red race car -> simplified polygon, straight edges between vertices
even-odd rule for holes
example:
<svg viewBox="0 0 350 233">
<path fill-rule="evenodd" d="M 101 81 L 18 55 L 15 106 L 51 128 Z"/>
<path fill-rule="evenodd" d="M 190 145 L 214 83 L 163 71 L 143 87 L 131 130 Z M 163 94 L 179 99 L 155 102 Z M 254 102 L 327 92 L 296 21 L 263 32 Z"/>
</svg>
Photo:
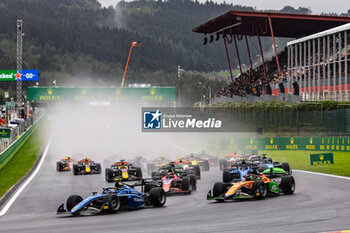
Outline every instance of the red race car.
<svg viewBox="0 0 350 233">
<path fill-rule="evenodd" d="M 172 169 L 165 172 L 161 173 L 158 178 L 158 180 L 154 175 L 153 179 L 157 181 L 164 191 L 167 195 L 172 194 L 179 193 L 190 194 L 191 192 L 196 190 L 196 177 L 193 175 L 188 175 L 188 173 L 181 170 L 177 171 L 177 170 Z"/>
</svg>

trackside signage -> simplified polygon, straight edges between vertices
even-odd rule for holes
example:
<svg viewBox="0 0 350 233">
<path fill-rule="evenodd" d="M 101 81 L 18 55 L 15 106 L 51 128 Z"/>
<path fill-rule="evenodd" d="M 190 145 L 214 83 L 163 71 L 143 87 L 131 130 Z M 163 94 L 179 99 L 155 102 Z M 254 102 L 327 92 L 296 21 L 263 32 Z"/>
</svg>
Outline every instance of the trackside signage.
<svg viewBox="0 0 350 233">
<path fill-rule="evenodd" d="M 24 70 L 20 71 L 14 70 L 0 70 L 0 81 L 38 81 L 39 79 L 39 71 L 37 70 Z"/>
<path fill-rule="evenodd" d="M 337 151 L 350 152 L 350 137 L 272 137 L 268 138 L 228 138 L 224 139 L 220 138 L 216 143 L 217 148 L 223 148 L 227 149 L 236 148 L 235 150 L 247 151 L 248 152 L 254 150 L 295 150 L 318 151 Z"/>
<path fill-rule="evenodd" d="M 152 102 L 164 102 L 175 103 L 176 99 L 176 87 L 165 87 L 143 88 L 123 88 L 105 87 L 97 88 L 89 87 L 85 88 L 75 87 L 27 87 L 27 99 L 31 101 L 43 101 L 47 102 L 52 101 L 96 101 L 100 100 L 109 101 L 128 101 L 145 102 L 143 103 Z"/>
<path fill-rule="evenodd" d="M 0 128 L 0 138 L 10 138 L 10 136 L 11 130 L 9 129 Z"/>
<path fill-rule="evenodd" d="M 324 153 L 322 154 L 310 154 L 310 165 L 321 165 L 334 164 L 334 162 L 333 153 Z"/>
</svg>

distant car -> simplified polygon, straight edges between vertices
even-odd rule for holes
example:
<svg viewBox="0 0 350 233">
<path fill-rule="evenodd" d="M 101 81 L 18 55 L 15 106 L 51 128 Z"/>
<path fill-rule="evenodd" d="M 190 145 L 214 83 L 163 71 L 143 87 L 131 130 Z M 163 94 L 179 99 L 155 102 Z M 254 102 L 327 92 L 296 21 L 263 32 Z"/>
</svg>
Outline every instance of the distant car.
<svg viewBox="0 0 350 233">
<path fill-rule="evenodd" d="M 233 165 L 237 163 L 235 162 L 238 160 L 240 160 L 241 156 L 241 154 L 238 154 L 233 153 L 226 155 L 224 158 L 219 160 L 219 166 L 220 170 L 228 169 L 229 168 Z"/>
<path fill-rule="evenodd" d="M 224 200 L 245 199 L 253 198 L 256 199 L 264 199 L 268 194 L 272 195 L 283 194 L 289 195 L 294 193 L 295 189 L 295 181 L 293 177 L 287 174 L 287 172 L 280 168 L 271 168 L 266 170 L 261 174 L 249 174 L 244 177 L 243 182 L 239 179 L 228 183 L 222 182 L 218 182 L 214 184 L 213 189 L 208 192 L 207 197 L 208 200 L 215 200 L 219 202 L 226 201 Z"/>
<path fill-rule="evenodd" d="M 206 158 L 204 153 L 196 154 L 191 153 L 191 154 L 183 158 L 186 160 L 190 161 L 192 165 L 199 165 L 203 171 L 209 171 L 210 167 L 210 164 L 208 158 Z"/>
<path fill-rule="evenodd" d="M 65 171 L 70 171 L 72 168 L 73 164 L 75 161 L 72 157 L 68 156 L 64 158 L 63 158 L 59 161 L 56 162 L 56 170 L 60 172 Z"/>
<path fill-rule="evenodd" d="M 135 167 L 131 164 L 123 160 L 121 160 L 111 165 L 111 168 L 106 168 L 105 171 L 105 178 L 107 182 L 124 181 L 128 181 L 141 180 L 142 178 L 142 171 L 141 167 Z"/>
<path fill-rule="evenodd" d="M 77 162 L 78 163 L 73 164 L 73 173 L 74 175 L 89 174 L 101 174 L 101 164 L 99 163 L 97 163 L 87 158 L 84 158 Z"/>
<path fill-rule="evenodd" d="M 180 167 L 184 170 L 195 175 L 196 177 L 196 179 L 201 179 L 201 170 L 199 165 L 193 165 L 191 161 L 183 159 L 181 156 L 180 158 L 172 162 L 173 163 L 179 167 Z"/>
<path fill-rule="evenodd" d="M 150 175 L 153 173 L 151 172 L 157 171 L 159 167 L 160 167 L 167 164 L 172 161 L 170 159 L 164 156 L 160 156 L 162 157 L 156 158 L 156 159 L 152 161 L 148 161 L 147 164 L 147 174 Z"/>
<path fill-rule="evenodd" d="M 115 187 L 111 187 L 103 188 L 102 194 L 97 194 L 97 192 L 93 192 L 93 195 L 88 197 L 84 199 L 78 195 L 73 195 L 69 196 L 66 202 L 66 208 L 64 208 L 64 204 L 62 204 L 58 207 L 57 214 L 62 214 L 66 213 L 68 214 L 77 215 L 85 213 L 93 214 L 106 213 L 116 213 L 122 207 L 133 209 L 138 209 L 147 206 L 160 207 L 164 206 L 166 200 L 166 196 L 164 191 L 159 187 L 152 187 L 147 191 L 143 192 L 138 191 L 133 187 L 137 186 L 141 186 L 143 191 L 146 186 L 150 187 L 150 185 L 146 180 L 142 180 L 142 182 L 138 184 L 130 185 L 122 183 L 117 182 Z M 151 180 L 152 186 L 156 184 Z"/>
</svg>

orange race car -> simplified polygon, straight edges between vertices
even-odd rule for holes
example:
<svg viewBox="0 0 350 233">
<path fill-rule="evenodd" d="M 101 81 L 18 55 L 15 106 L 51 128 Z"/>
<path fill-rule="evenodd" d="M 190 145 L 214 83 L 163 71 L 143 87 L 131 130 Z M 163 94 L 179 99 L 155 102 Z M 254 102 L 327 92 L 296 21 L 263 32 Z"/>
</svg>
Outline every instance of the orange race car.
<svg viewBox="0 0 350 233">
<path fill-rule="evenodd" d="M 223 182 L 219 182 L 215 183 L 213 189 L 208 192 L 207 197 L 208 200 L 215 200 L 219 202 L 227 200 L 240 199 L 253 198 L 257 199 L 261 199 L 265 198 L 268 194 L 273 195 L 284 194 L 288 195 L 294 193 L 295 189 L 295 181 L 293 177 L 289 175 L 286 171 L 280 168 L 271 168 L 265 170 L 262 174 L 258 174 L 254 168 L 255 172 L 249 173 L 243 177 L 235 179 L 231 182 L 227 183 Z"/>
<path fill-rule="evenodd" d="M 59 161 L 57 161 L 56 165 L 57 171 L 61 172 L 62 171 L 70 171 L 72 168 L 72 164 L 76 161 L 70 156 L 66 156 L 68 157 L 63 158 Z"/>
</svg>

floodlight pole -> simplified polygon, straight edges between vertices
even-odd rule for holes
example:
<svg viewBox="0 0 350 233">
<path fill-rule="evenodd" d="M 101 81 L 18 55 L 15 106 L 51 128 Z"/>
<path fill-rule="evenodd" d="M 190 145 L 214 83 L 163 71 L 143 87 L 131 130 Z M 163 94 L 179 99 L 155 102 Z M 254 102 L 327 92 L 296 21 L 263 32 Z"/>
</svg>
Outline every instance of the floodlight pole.
<svg viewBox="0 0 350 233">
<path fill-rule="evenodd" d="M 269 23 L 271 34 L 273 41 L 274 48 L 276 59 L 277 64 L 278 68 L 279 76 L 281 73 L 280 66 L 278 57 L 276 44 L 274 34 L 272 25 L 271 16 L 268 17 Z"/>
<path fill-rule="evenodd" d="M 227 47 L 227 43 L 225 38 L 223 38 L 225 47 L 226 54 L 228 62 L 229 69 L 230 71 L 230 75 L 232 83 L 233 83 L 233 78 L 231 66 L 230 61 L 229 55 Z"/>
<path fill-rule="evenodd" d="M 17 22 L 17 72 L 21 75 L 22 73 L 22 53 L 23 35 L 24 37 L 23 28 L 23 19 L 18 19 Z M 17 88 L 16 92 L 17 96 L 17 103 L 21 105 L 23 96 L 21 76 L 19 76 L 19 77 L 16 82 L 17 84 Z"/>
<path fill-rule="evenodd" d="M 121 87 L 125 86 L 124 85 L 124 82 L 128 66 L 129 61 L 131 56 L 131 54 L 133 47 L 135 47 L 138 42 L 134 41 L 132 41 L 128 57 L 125 69 L 123 76 L 122 83 L 121 82 Z"/>
</svg>

